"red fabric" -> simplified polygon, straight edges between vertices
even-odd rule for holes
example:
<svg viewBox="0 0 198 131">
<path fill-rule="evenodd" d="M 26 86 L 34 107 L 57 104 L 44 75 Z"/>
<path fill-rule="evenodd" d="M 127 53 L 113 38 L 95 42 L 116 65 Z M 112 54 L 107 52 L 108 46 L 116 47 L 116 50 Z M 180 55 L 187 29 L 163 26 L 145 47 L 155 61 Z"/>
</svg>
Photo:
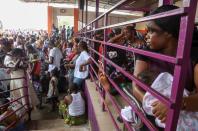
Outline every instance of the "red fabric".
<svg viewBox="0 0 198 131">
<path fill-rule="evenodd" d="M 36 61 L 34 66 L 33 73 L 35 75 L 40 75 L 41 67 L 41 62 L 40 61 Z"/>
<path fill-rule="evenodd" d="M 77 53 L 72 52 L 74 53 L 71 53 L 71 54 L 67 56 L 66 60 L 71 61 L 76 54 Z"/>
<path fill-rule="evenodd" d="M 103 48 L 102 43 L 99 48 L 99 53 L 102 54 L 103 52 Z M 100 62 L 102 59 L 102 57 L 100 55 L 99 58 Z"/>
</svg>

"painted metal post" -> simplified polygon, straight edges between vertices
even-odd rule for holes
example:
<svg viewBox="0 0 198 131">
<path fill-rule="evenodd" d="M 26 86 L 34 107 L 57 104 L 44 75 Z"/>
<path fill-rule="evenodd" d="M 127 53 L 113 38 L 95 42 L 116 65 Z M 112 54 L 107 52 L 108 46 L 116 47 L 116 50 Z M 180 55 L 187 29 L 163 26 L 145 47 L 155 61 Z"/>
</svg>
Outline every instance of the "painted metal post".
<svg viewBox="0 0 198 131">
<path fill-rule="evenodd" d="M 178 46 L 177 53 L 176 57 L 182 59 L 181 65 L 176 65 L 175 67 L 174 74 L 173 89 L 172 87 L 171 102 L 172 100 L 174 104 L 175 102 L 175 106 L 170 109 L 168 113 L 168 118 L 166 122 L 167 127 L 166 125 L 165 131 L 175 131 L 177 127 L 177 124 L 179 116 L 182 99 L 183 95 L 183 91 L 186 84 L 188 66 L 190 64 L 188 64 L 190 60 L 190 53 L 192 41 L 192 34 L 194 27 L 194 23 L 196 10 L 197 4 L 197 0 L 188 0 L 189 4 L 188 4 L 190 8 L 189 8 L 187 16 L 182 16 L 180 26 L 180 30 Z"/>
<path fill-rule="evenodd" d="M 31 120 L 31 113 L 29 99 L 29 95 L 31 95 L 27 92 L 29 92 L 28 89 L 29 91 L 28 87 L 29 89 L 28 75 L 26 71 L 24 69 L 24 76 L 25 76 L 24 80 L 24 84 L 25 86 L 24 87 L 26 88 L 23 89 L 25 97 L 25 104 L 26 104 L 28 105 L 24 107 L 28 110 L 28 116 L 29 118 L 27 119 Z"/>
<path fill-rule="evenodd" d="M 88 0 L 86 0 L 86 4 L 85 15 L 85 25 L 89 24 L 88 23 Z M 87 27 L 85 27 L 85 33 L 86 31 L 85 36 L 87 39 Z"/>
<path fill-rule="evenodd" d="M 85 22 L 87 26 L 88 22 L 88 0 L 86 0 L 86 17 L 85 15 L 86 19 Z M 86 29 L 87 29 L 87 28 L 86 27 Z"/>
<path fill-rule="evenodd" d="M 84 17 L 84 8 L 81 10 L 82 14 L 82 29 L 81 29 L 83 33 L 83 29 Z"/>
<path fill-rule="evenodd" d="M 173 0 L 159 0 L 158 6 L 167 5 L 173 4 Z"/>
<path fill-rule="evenodd" d="M 105 14 L 104 19 L 104 27 L 108 25 L 108 14 Z M 108 34 L 107 29 L 104 29 L 104 42 L 107 42 L 108 38 L 107 40 L 107 36 Z M 107 47 L 108 46 L 104 45 L 103 50 L 103 56 L 105 56 L 106 58 L 107 52 Z M 106 67 L 107 65 L 105 60 L 103 58 L 104 72 L 106 72 Z M 105 101 L 105 99 L 106 93 L 104 89 L 102 91 L 102 95 Z M 105 110 L 105 106 L 103 102 L 102 109 L 104 112 Z"/>
<path fill-rule="evenodd" d="M 90 47 L 94 49 L 94 45 L 93 41 L 89 41 L 90 43 Z M 94 54 L 92 50 L 90 53 L 92 58 L 94 58 Z M 90 39 L 94 38 L 93 37 L 93 32 L 89 32 L 91 33 Z M 91 26 L 90 30 L 93 30 L 93 23 L 91 23 Z M 91 76 L 91 82 L 95 81 L 94 80 L 94 76 L 93 79 Z M 93 71 L 91 69 L 90 72 L 91 73 L 93 74 Z M 92 63 L 92 68 L 94 65 L 94 63 Z M 97 91 L 97 87 L 96 85 L 96 89 Z M 87 27 L 86 26 L 86 28 L 87 28 Z"/>
<path fill-rule="evenodd" d="M 96 11 L 96 19 L 99 15 L 99 0 L 96 0 L 96 7 L 95 5 Z M 96 21 L 95 24 L 95 29 L 98 28 L 98 21 Z"/>
</svg>

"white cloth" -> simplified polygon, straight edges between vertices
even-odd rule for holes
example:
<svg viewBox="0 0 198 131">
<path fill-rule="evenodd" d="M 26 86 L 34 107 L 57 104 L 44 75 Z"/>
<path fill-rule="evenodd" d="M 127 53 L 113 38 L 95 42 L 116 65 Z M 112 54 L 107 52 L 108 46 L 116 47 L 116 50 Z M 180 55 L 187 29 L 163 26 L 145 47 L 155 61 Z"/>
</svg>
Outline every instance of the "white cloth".
<svg viewBox="0 0 198 131">
<path fill-rule="evenodd" d="M 23 106 L 22 103 L 19 102 L 19 101 L 16 101 L 10 104 L 10 106 L 8 108 L 12 109 L 13 111 L 16 111 L 16 114 L 18 117 L 21 117 L 25 113 L 25 108 L 24 107 L 23 108 L 21 108 Z M 17 109 L 21 108 L 20 110 Z M 18 110 L 18 111 L 17 111 Z"/>
<path fill-rule="evenodd" d="M 181 111 L 180 114 L 177 126 L 177 131 L 193 131 L 198 129 L 198 112 L 193 112 Z M 172 75 L 166 72 L 159 74 L 158 76 L 152 84 L 151 87 L 152 88 L 156 90 L 158 92 L 169 98 L 170 98 L 171 92 L 172 87 L 173 77 Z M 145 93 L 143 100 L 143 108 L 148 115 L 152 115 L 153 117 L 152 108 L 152 103 L 158 100 L 148 92 Z M 156 124 L 160 127 L 165 128 L 165 124 L 161 122 L 157 117 L 155 120 Z M 188 91 L 184 89 L 183 97 L 184 96 L 188 96 Z"/>
<path fill-rule="evenodd" d="M 23 49 L 23 45 L 17 45 L 16 48 Z"/>
<path fill-rule="evenodd" d="M 18 88 L 22 88 L 11 92 L 10 91 L 10 95 L 11 99 L 16 99 L 20 97 L 24 96 L 25 92 L 24 94 L 25 89 L 20 87 L 22 87 L 26 86 L 23 84 L 27 83 L 28 89 L 29 98 L 30 106 L 34 107 L 35 106 L 40 103 L 39 102 L 39 101 L 34 90 L 33 89 L 32 85 L 29 78 L 28 77 L 27 75 L 26 78 L 27 76 L 27 81 L 26 83 L 25 79 L 19 79 L 11 80 L 10 83 L 10 90 L 12 90 Z M 21 69 L 18 69 L 14 71 L 11 71 L 10 76 L 12 78 L 16 78 L 25 77 L 25 72 L 25 71 Z M 14 67 L 15 63 L 10 56 L 5 56 L 8 57 L 4 59 L 4 65 L 7 67 Z M 24 97 L 21 99 L 17 101 L 20 101 L 23 105 L 27 102 L 25 102 L 25 98 Z"/>
<path fill-rule="evenodd" d="M 71 53 L 72 49 L 70 48 L 66 48 L 66 55 L 69 55 Z"/>
<path fill-rule="evenodd" d="M 80 92 L 79 92 L 76 94 L 73 93 L 71 94 L 72 98 L 72 102 L 69 106 L 69 115 L 72 116 L 79 116 L 84 114 L 85 112 L 85 103 L 83 98 L 82 97 Z"/>
<path fill-rule="evenodd" d="M 9 67 L 13 67 L 14 66 L 13 63 L 12 59 L 10 55 L 6 55 L 4 59 L 4 66 Z M 10 54 L 10 53 L 11 52 L 7 53 Z"/>
<path fill-rule="evenodd" d="M 51 64 L 49 64 L 49 70 L 51 70 L 51 68 L 55 66 L 56 67 L 57 67 L 59 71 L 60 69 L 60 64 L 61 60 L 63 57 L 61 52 L 59 48 L 55 47 L 54 48 L 50 50 L 49 55 L 49 57 L 53 57 L 53 63 Z"/>
<path fill-rule="evenodd" d="M 121 109 L 121 115 L 126 121 L 130 122 L 134 122 L 132 114 L 132 110 L 131 106 L 127 106 L 127 108 L 125 105 L 124 109 Z"/>
<path fill-rule="evenodd" d="M 58 84 L 58 79 L 56 77 L 52 77 L 49 84 L 49 88 L 48 92 L 47 97 L 50 98 L 54 96 L 58 96 L 58 86 L 57 88 Z M 53 83 L 54 81 L 54 85 L 53 87 Z"/>
<path fill-rule="evenodd" d="M 88 53 L 86 51 L 82 51 L 76 61 L 74 72 L 74 77 L 82 79 L 84 79 L 88 76 L 88 72 L 89 68 L 88 70 L 89 66 L 87 65 L 83 67 L 85 67 L 84 71 L 80 71 L 80 65 L 85 64 L 83 63 L 87 62 L 90 57 Z"/>
<path fill-rule="evenodd" d="M 17 48 L 18 43 L 15 41 L 13 45 L 14 45 L 14 48 Z"/>
</svg>

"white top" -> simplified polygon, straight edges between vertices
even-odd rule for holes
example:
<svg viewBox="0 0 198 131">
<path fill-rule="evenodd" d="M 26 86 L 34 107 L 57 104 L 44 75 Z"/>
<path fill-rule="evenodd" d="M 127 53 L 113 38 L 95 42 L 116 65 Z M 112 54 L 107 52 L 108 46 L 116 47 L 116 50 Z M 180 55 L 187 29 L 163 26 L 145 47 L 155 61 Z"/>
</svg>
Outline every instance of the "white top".
<svg viewBox="0 0 198 131">
<path fill-rule="evenodd" d="M 55 47 L 54 48 L 50 50 L 49 55 L 49 57 L 53 57 L 53 64 L 49 64 L 49 70 L 51 70 L 51 67 L 55 67 L 54 66 L 58 68 L 59 71 L 60 69 L 60 64 L 61 60 L 63 57 L 61 52 L 59 48 Z"/>
<path fill-rule="evenodd" d="M 88 75 L 88 65 L 86 65 L 84 71 L 80 72 L 80 65 L 85 63 L 86 62 L 87 62 L 90 57 L 88 53 L 86 51 L 82 51 L 76 61 L 74 72 L 74 77 L 82 79 L 85 79 Z"/>
<path fill-rule="evenodd" d="M 73 93 L 71 94 L 72 98 L 72 102 L 69 106 L 69 115 L 72 116 L 79 116 L 84 114 L 85 112 L 85 103 L 83 98 L 82 97 L 80 92 L 79 92 L 76 94 Z"/>
<path fill-rule="evenodd" d="M 6 55 L 4 59 L 4 66 L 9 67 L 14 67 L 12 57 L 10 55 Z M 10 54 L 10 52 L 7 53 Z"/>
<path fill-rule="evenodd" d="M 56 77 L 52 77 L 50 81 L 49 86 L 47 97 L 50 98 L 54 96 L 58 96 L 58 87 L 57 89 L 58 83 L 58 79 Z M 53 85 L 53 81 L 54 83 L 54 88 Z"/>
<path fill-rule="evenodd" d="M 16 48 L 18 44 L 15 40 L 14 44 L 14 48 Z"/>
<path fill-rule="evenodd" d="M 180 113 L 177 125 L 177 131 L 190 131 L 197 130 L 198 128 L 198 112 L 183 111 L 183 109 Z M 170 74 L 166 72 L 164 72 L 158 75 L 158 76 L 152 84 L 151 87 L 164 96 L 168 97 L 169 99 L 171 96 L 172 90 L 173 76 Z M 158 100 L 157 98 L 156 98 L 148 92 L 147 91 L 143 98 L 143 103 L 142 105 L 145 111 L 148 115 L 152 115 L 153 117 L 152 109 L 153 111 L 152 103 Z M 160 127 L 165 128 L 165 124 L 161 122 L 157 117 L 155 120 L 156 125 Z M 189 92 L 185 89 L 184 88 L 183 96 L 186 97 L 188 96 Z"/>
</svg>

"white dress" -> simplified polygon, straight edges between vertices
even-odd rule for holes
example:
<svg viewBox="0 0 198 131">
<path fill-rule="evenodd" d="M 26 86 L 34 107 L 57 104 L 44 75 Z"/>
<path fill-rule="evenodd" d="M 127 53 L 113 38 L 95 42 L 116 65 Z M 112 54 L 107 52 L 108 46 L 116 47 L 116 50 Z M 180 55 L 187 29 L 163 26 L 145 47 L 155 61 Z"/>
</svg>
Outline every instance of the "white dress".
<svg viewBox="0 0 198 131">
<path fill-rule="evenodd" d="M 177 131 L 197 131 L 198 127 L 198 112 L 181 111 L 179 117 L 179 119 L 177 125 Z M 156 90 L 156 91 L 169 98 L 170 98 L 171 92 L 172 87 L 173 77 L 172 75 L 166 72 L 160 74 L 159 75 L 152 84 L 151 87 Z M 152 106 L 151 106 L 153 102 L 157 101 L 158 99 L 153 96 L 148 92 L 147 91 L 143 98 L 143 108 L 148 115 L 152 115 L 153 116 L 152 110 Z M 155 123 L 160 127 L 165 128 L 165 124 L 161 122 L 157 117 L 155 120 Z M 187 90 L 184 90 L 183 96 L 188 96 L 188 94 L 189 94 Z"/>
<path fill-rule="evenodd" d="M 27 87 L 27 90 L 29 95 L 28 99 L 30 100 L 28 101 L 27 102 L 31 103 L 30 104 L 30 106 L 34 107 L 35 106 L 40 103 L 39 102 L 39 101 L 33 88 L 29 78 L 25 70 L 21 69 L 15 69 L 17 70 L 12 70 L 10 74 L 12 80 L 10 82 L 10 90 L 14 90 L 10 92 L 10 97 L 12 100 L 16 99 L 25 95 L 26 94 L 25 92 Z M 14 67 L 15 63 L 15 61 L 13 61 L 11 57 L 9 59 L 5 59 L 4 62 L 5 66 L 8 67 Z M 24 98 L 17 100 L 20 102 L 24 105 L 26 104 L 26 102 L 26 97 L 22 97 Z M 13 89 L 18 89 L 16 88 L 21 88 L 21 89 L 15 90 Z M 20 78 L 22 79 L 13 79 L 15 78 Z M 24 87 L 26 88 L 22 88 L 20 87 Z M 22 78 L 23 76 L 25 78 Z"/>
</svg>

